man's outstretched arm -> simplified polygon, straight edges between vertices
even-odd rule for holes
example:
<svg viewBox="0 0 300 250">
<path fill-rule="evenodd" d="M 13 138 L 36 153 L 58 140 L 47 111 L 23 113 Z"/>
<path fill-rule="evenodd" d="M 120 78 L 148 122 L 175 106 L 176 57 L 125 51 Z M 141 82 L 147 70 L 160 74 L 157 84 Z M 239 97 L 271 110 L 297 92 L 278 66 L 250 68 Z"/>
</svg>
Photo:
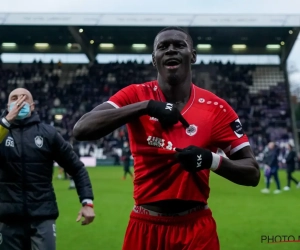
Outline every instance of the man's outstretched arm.
<svg viewBox="0 0 300 250">
<path fill-rule="evenodd" d="M 260 180 L 260 173 L 259 166 L 251 149 L 250 146 L 247 146 L 232 154 L 229 159 L 223 157 L 220 165 L 215 172 L 217 174 L 237 184 L 247 186 L 257 186 Z"/>
<path fill-rule="evenodd" d="M 112 132 L 121 126 L 147 113 L 148 101 L 144 101 L 131 104 L 125 106 L 120 108 L 116 108 L 108 103 L 104 103 L 98 106 L 90 112 L 82 116 L 79 121 L 75 125 L 73 130 L 73 134 L 76 140 L 80 141 L 84 141 L 97 140 Z"/>
</svg>

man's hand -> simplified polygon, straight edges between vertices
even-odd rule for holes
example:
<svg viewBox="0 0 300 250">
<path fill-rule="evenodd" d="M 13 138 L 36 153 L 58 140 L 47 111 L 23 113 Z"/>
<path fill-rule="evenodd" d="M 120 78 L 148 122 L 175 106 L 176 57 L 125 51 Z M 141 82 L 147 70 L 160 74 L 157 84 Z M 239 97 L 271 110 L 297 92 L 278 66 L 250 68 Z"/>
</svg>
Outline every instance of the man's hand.
<svg viewBox="0 0 300 250">
<path fill-rule="evenodd" d="M 183 149 L 175 148 L 178 153 L 177 152 L 176 157 L 179 161 L 181 166 L 188 172 L 197 172 L 201 170 L 206 169 L 216 170 L 219 166 L 221 162 L 222 158 L 221 156 L 217 155 L 206 149 L 201 148 L 194 146 L 190 146 L 188 147 Z"/>
<path fill-rule="evenodd" d="M 92 207 L 88 206 L 83 206 L 79 212 L 78 215 L 76 222 L 77 220 L 77 222 L 81 221 L 82 217 L 83 218 L 85 219 L 80 223 L 83 225 L 87 225 L 93 222 L 93 221 L 95 217 L 94 209 Z"/>
<path fill-rule="evenodd" d="M 11 123 L 15 120 L 18 115 L 20 111 L 24 106 L 26 103 L 24 102 L 26 98 L 26 96 L 24 95 L 20 96 L 19 97 L 17 100 L 15 105 L 14 106 L 9 112 L 5 118 L 9 123 Z"/>
<path fill-rule="evenodd" d="M 147 114 L 150 116 L 157 118 L 161 124 L 163 128 L 167 128 L 172 126 L 179 122 L 180 121 L 186 128 L 190 126 L 189 125 L 188 122 L 184 119 L 180 112 L 173 104 L 169 103 L 151 100 L 150 100 L 147 107 Z"/>
</svg>

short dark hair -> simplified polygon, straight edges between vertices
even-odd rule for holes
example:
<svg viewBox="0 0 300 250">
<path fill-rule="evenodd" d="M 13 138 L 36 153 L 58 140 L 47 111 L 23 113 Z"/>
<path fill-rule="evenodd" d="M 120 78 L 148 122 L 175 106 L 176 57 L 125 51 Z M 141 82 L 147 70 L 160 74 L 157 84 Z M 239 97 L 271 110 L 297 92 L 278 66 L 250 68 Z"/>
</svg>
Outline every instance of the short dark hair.
<svg viewBox="0 0 300 250">
<path fill-rule="evenodd" d="M 159 31 L 156 36 L 157 37 L 160 33 L 171 30 L 179 31 L 187 35 L 188 41 L 193 49 L 193 40 L 188 32 L 181 28 L 176 26 L 170 26 L 168 27 L 167 27 Z"/>
</svg>

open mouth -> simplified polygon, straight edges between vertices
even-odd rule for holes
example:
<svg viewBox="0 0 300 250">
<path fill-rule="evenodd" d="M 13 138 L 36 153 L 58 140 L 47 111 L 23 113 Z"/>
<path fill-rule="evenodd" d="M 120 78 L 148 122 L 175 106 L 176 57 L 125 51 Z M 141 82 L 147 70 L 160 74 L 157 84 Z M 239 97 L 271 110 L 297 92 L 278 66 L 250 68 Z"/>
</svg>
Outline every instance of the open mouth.
<svg viewBox="0 0 300 250">
<path fill-rule="evenodd" d="M 174 69 L 178 68 L 181 63 L 181 61 L 177 59 L 170 59 L 166 60 L 164 64 L 166 68 L 170 69 Z"/>
</svg>

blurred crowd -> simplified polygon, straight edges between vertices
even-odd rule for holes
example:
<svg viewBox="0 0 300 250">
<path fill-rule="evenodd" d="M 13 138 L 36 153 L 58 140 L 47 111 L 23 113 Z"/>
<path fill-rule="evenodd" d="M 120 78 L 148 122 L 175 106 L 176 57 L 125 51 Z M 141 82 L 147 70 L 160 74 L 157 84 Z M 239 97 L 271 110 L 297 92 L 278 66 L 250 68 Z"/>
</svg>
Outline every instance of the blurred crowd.
<svg viewBox="0 0 300 250">
<path fill-rule="evenodd" d="M 72 129 L 77 120 L 85 113 L 91 110 L 96 106 L 106 100 L 120 89 L 132 83 L 139 83 L 155 79 L 157 73 L 151 64 L 139 64 L 135 62 L 85 65 L 63 65 L 59 63 L 44 64 L 35 61 L 31 64 L 0 64 L 0 104 L 3 112 L 6 107 L 8 95 L 13 88 L 24 87 L 31 91 L 35 101 L 36 109 L 43 121 L 56 127 L 66 140 L 72 141 Z M 249 137 L 251 145 L 257 156 L 263 153 L 268 142 L 275 141 L 281 149 L 292 139 L 290 113 L 285 82 L 278 82 L 266 89 L 251 94 L 248 88 L 255 86 L 255 80 L 253 74 L 259 66 L 248 65 L 242 66 L 229 63 L 225 64 L 213 62 L 207 65 L 201 63 L 193 67 L 193 80 L 196 85 L 203 87 L 215 93 L 226 100 L 232 106 L 239 116 L 245 131 Z M 101 148 L 104 155 L 112 154 L 114 148 L 120 148 L 127 139 L 126 127 L 124 126 L 98 141 L 81 144 L 81 155 L 91 155 L 97 148 Z"/>
<path fill-rule="evenodd" d="M 253 78 L 253 74 L 257 67 L 253 65 L 239 66 L 230 64 L 224 65 L 216 63 L 217 69 L 216 74 L 212 75 L 213 81 L 212 88 L 214 93 L 223 98 L 230 104 L 237 113 L 241 121 L 243 128 L 248 136 L 252 147 L 256 155 L 258 155 L 264 151 L 268 142 L 272 141 L 276 143 L 278 147 L 284 150 L 289 142 L 293 145 L 293 140 L 290 107 L 288 100 L 287 86 L 285 82 L 278 82 L 267 89 L 261 89 L 255 93 L 250 93 L 249 88 L 262 87 L 255 85 Z M 268 78 L 271 77 L 267 75 L 264 77 Z M 274 77 L 274 81 L 276 81 L 276 77 Z"/>
</svg>

